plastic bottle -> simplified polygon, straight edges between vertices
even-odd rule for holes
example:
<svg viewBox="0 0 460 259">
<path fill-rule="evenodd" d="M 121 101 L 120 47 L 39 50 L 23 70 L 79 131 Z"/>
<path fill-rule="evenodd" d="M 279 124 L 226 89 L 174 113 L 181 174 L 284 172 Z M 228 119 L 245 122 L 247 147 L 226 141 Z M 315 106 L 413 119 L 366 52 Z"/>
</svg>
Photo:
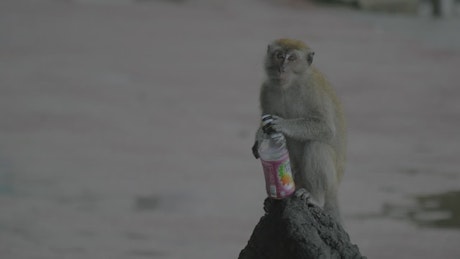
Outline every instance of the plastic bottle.
<svg viewBox="0 0 460 259">
<path fill-rule="evenodd" d="M 282 134 L 274 131 L 271 126 L 273 120 L 271 115 L 262 115 L 262 122 L 264 134 L 264 138 L 260 144 L 258 149 L 265 177 L 266 185 L 266 190 L 269 197 L 277 199 L 282 199 L 291 195 L 295 190 L 295 185 L 293 179 L 288 151 L 286 147 L 286 140 Z"/>
</svg>

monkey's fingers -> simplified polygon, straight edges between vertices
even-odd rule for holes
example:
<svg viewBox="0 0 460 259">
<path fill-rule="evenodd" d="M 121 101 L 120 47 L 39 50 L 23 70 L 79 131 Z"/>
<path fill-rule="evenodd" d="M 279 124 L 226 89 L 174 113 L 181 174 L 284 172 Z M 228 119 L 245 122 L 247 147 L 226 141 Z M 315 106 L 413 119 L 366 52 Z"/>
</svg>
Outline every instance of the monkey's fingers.
<svg viewBox="0 0 460 259">
<path fill-rule="evenodd" d="M 271 126 L 272 129 L 277 132 L 282 132 L 285 120 L 282 118 L 278 116 L 273 115 L 273 120 L 270 126 Z"/>
<path fill-rule="evenodd" d="M 301 199 L 302 200 L 303 200 L 308 203 L 310 202 L 311 195 L 305 188 L 301 188 L 297 190 L 296 190 L 294 194 L 295 196 L 296 197 Z"/>
</svg>

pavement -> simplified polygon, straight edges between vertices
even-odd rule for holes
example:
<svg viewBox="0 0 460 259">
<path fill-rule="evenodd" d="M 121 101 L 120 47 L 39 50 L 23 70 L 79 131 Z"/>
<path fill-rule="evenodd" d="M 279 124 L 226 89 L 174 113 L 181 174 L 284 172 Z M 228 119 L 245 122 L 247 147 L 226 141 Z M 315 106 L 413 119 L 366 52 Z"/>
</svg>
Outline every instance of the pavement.
<svg viewBox="0 0 460 259">
<path fill-rule="evenodd" d="M 295 1 L 228 1 L 34 0 L 2 0 L 0 5 L 0 189 L 0 258 L 236 258 L 263 212 L 264 182 L 260 162 L 252 158 L 250 149 L 259 118 L 258 91 L 263 78 L 262 61 L 268 42 L 278 37 L 292 37 L 306 41 L 316 51 L 315 63 L 334 85 L 345 107 L 348 125 L 348 164 L 340 192 L 340 202 L 346 229 L 363 254 L 371 258 L 460 258 L 460 218 L 460 147 L 459 142 L 460 112 L 458 74 L 460 63 L 460 23 L 459 15 L 446 19 L 434 19 L 425 15 L 384 14 L 360 11 L 338 6 L 323 6 Z"/>
</svg>

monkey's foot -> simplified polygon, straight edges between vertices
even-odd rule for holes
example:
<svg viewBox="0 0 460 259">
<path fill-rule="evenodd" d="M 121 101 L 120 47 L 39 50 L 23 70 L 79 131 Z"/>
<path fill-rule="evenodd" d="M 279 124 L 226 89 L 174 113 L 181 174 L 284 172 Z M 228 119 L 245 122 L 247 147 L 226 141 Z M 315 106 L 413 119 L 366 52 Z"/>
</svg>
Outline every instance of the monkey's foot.
<svg viewBox="0 0 460 259">
<path fill-rule="evenodd" d="M 308 191 L 304 188 L 299 188 L 301 189 L 296 190 L 294 194 L 295 196 L 296 197 L 302 200 L 307 204 L 312 204 L 321 207 L 318 202 L 316 202 Z"/>
<path fill-rule="evenodd" d="M 302 200 L 303 200 L 308 203 L 311 197 L 311 194 L 305 189 L 303 188 L 299 188 L 301 189 L 297 189 L 294 194 L 295 196 L 296 197 L 301 199 Z"/>
</svg>

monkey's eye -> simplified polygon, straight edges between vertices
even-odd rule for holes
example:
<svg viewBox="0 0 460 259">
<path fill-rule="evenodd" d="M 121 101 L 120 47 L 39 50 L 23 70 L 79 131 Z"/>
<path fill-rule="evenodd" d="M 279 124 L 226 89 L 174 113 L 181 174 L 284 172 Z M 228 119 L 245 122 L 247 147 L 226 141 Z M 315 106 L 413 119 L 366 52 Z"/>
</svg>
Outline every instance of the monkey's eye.
<svg viewBox="0 0 460 259">
<path fill-rule="evenodd" d="M 280 60 L 283 60 L 284 58 L 284 56 L 282 52 L 278 51 L 274 53 L 276 58 Z"/>
<path fill-rule="evenodd" d="M 297 56 L 293 54 L 288 57 L 288 61 L 292 61 L 291 62 L 296 60 L 297 58 Z"/>
</svg>

